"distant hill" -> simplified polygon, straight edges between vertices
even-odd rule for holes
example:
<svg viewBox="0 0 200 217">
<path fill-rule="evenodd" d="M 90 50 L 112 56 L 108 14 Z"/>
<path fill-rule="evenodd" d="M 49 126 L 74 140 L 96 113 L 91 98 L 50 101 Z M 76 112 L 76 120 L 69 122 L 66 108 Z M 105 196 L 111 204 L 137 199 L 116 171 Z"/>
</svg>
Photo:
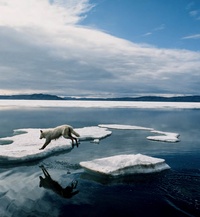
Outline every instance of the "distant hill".
<svg viewBox="0 0 200 217">
<path fill-rule="evenodd" d="M 200 102 L 200 96 L 196 95 L 192 96 L 182 96 L 170 97 L 152 96 L 133 97 L 129 97 L 113 98 L 80 98 L 70 97 L 66 97 L 63 99 L 70 100 L 82 100 L 99 101 L 101 100 L 106 101 L 142 101 L 159 102 Z"/>
<path fill-rule="evenodd" d="M 26 95 L 0 95 L 0 99 L 4 99 L 17 100 L 62 100 L 64 99 L 55 95 L 43 94 L 28 94 Z"/>
<path fill-rule="evenodd" d="M 131 97 L 111 98 L 95 98 L 81 97 L 75 98 L 77 97 L 59 97 L 55 95 L 43 94 L 29 94 L 25 95 L 0 95 L 0 99 L 20 100 L 81 100 L 98 101 L 102 100 L 105 101 L 141 101 L 160 102 L 200 102 L 200 95 L 182 96 L 167 97 L 157 96 L 147 96 L 135 97 Z"/>
<path fill-rule="evenodd" d="M 126 98 L 126 101 L 130 100 L 131 101 L 145 101 L 162 102 L 200 102 L 200 96 L 196 95 L 194 96 L 179 96 L 169 97 L 153 96 L 145 96 L 133 98 Z"/>
</svg>

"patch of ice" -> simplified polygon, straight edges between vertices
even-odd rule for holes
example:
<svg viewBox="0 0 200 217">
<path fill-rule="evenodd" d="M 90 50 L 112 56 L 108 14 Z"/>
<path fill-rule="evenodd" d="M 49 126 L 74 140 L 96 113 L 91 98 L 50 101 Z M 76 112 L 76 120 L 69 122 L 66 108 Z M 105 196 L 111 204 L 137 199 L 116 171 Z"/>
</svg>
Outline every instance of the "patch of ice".
<svg viewBox="0 0 200 217">
<path fill-rule="evenodd" d="M 111 135 L 112 133 L 110 130 L 109 132 L 107 128 L 103 128 L 96 126 L 92 126 L 90 127 L 85 127 L 81 129 L 77 129 L 76 131 L 82 136 L 78 139 L 83 140 L 89 140 L 102 139 L 106 137 Z"/>
<path fill-rule="evenodd" d="M 157 158 L 151 157 L 145 155 L 139 154 L 133 155 L 135 154 L 130 154 L 132 155 L 119 155 L 98 159 L 97 159 L 90 161 L 86 161 L 80 162 L 80 165 L 87 170 L 104 175 L 109 175 L 115 177 L 126 175 L 135 174 L 140 174 L 151 173 L 160 172 L 164 170 L 171 168 L 166 164 L 164 159 Z"/>
<path fill-rule="evenodd" d="M 99 144 L 100 142 L 100 140 L 98 139 L 93 139 L 95 140 L 91 141 L 92 143 Z"/>
<path fill-rule="evenodd" d="M 163 135 L 157 136 L 148 136 L 147 139 L 156 141 L 160 141 L 167 142 L 165 141 L 169 142 L 174 142 L 172 143 L 177 142 L 179 142 L 180 141 L 178 137 L 179 137 L 179 134 L 175 133 L 168 132 L 158 131 L 151 131 L 152 133 L 161 134 Z"/>
<path fill-rule="evenodd" d="M 112 129 L 128 130 L 145 130 L 149 131 L 154 130 L 153 128 L 149 128 L 138 126 L 130 125 L 114 124 L 99 124 L 101 125 L 97 125 L 100 127 Z"/>
<path fill-rule="evenodd" d="M 1 143 L 9 141 L 14 141 L 10 144 L 0 145 L 0 163 L 14 162 L 18 162 L 31 161 L 49 156 L 53 153 L 72 149 L 71 148 L 71 140 L 62 137 L 57 140 L 52 140 L 50 144 L 43 150 L 39 150 L 45 142 L 45 139 L 39 140 L 40 133 L 40 129 L 35 129 L 30 128 L 26 129 L 19 129 L 14 131 L 14 135 L 11 137 L 0 138 Z M 90 140 L 98 139 L 102 139 L 111 134 L 111 132 L 106 129 L 101 128 L 97 127 L 85 127 L 83 128 L 75 129 L 80 135 L 79 141 L 80 140 L 92 139 Z"/>
<path fill-rule="evenodd" d="M 148 136 L 147 139 L 157 141 L 168 142 L 172 142 L 172 143 L 180 141 L 178 137 L 180 136 L 179 134 L 170 132 L 157 131 L 152 128 L 148 128 L 139 126 L 130 125 L 112 124 L 100 124 L 99 127 L 107 128 L 111 129 L 128 130 L 146 130 L 152 132 L 150 133 L 163 134 L 160 136 Z"/>
</svg>

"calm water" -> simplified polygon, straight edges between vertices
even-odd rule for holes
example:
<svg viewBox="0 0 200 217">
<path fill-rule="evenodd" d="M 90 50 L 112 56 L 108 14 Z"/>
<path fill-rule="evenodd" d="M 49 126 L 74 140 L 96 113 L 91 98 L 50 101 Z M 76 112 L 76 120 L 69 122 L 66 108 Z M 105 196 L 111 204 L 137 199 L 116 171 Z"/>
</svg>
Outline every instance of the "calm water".
<svg viewBox="0 0 200 217">
<path fill-rule="evenodd" d="M 78 128 L 88 126 L 95 126 L 99 124 L 124 124 L 135 125 L 154 128 L 156 130 L 174 132 L 179 133 L 181 141 L 177 143 L 169 143 L 149 141 L 145 137 L 152 135 L 149 131 L 117 130 L 112 130 L 112 135 L 100 141 L 100 144 L 94 144 L 89 141 L 85 141 L 81 143 L 79 148 L 75 148 L 69 152 L 62 153 L 51 156 L 42 160 L 18 165 L 0 165 L 0 217 L 21 216 L 70 216 L 117 216 L 150 216 L 154 217 L 167 216 L 200 216 L 200 144 L 199 140 L 200 122 L 200 110 L 190 110 L 126 109 L 104 109 L 64 108 L 39 108 L 33 109 L 29 109 L 18 109 L 0 110 L 0 137 L 4 137 L 12 135 L 14 129 L 25 128 L 48 128 L 66 123 Z M 158 174 L 143 176 L 132 176 L 116 180 L 108 180 L 101 177 L 95 177 L 86 173 L 79 165 L 79 161 L 91 160 L 97 158 L 119 154 L 135 154 L 138 153 L 144 154 L 155 157 L 164 158 L 171 169 Z M 78 181 L 77 188 L 80 192 L 73 197 L 67 199 L 62 197 L 49 189 L 39 187 L 39 176 L 44 176 L 40 167 L 43 164 L 50 174 L 52 178 L 65 187 L 74 180 Z"/>
</svg>

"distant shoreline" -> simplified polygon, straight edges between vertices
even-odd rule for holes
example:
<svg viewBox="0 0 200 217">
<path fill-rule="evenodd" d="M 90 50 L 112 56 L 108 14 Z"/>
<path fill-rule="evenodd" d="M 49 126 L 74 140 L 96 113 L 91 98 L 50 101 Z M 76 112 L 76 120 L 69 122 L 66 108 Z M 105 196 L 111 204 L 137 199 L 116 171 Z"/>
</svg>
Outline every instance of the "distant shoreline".
<svg viewBox="0 0 200 217">
<path fill-rule="evenodd" d="M 163 96 L 151 96 L 131 97 L 125 97 L 107 98 L 103 98 L 99 97 L 95 98 L 89 97 L 69 97 L 71 96 L 65 97 L 60 97 L 55 95 L 43 94 L 25 94 L 21 95 L 0 95 L 0 100 L 59 100 L 66 101 L 64 100 L 85 101 L 129 101 L 152 102 L 200 102 L 200 95 L 182 96 L 165 97 Z"/>
<path fill-rule="evenodd" d="M 18 100 L 10 99 L 8 100 L 0 100 L 0 109 L 21 108 L 73 108 L 124 108 L 124 109 L 128 108 L 135 109 L 200 109 L 200 103 L 196 102 L 158 102 L 136 101 L 112 101 L 98 100 L 94 101 L 90 100 Z"/>
</svg>

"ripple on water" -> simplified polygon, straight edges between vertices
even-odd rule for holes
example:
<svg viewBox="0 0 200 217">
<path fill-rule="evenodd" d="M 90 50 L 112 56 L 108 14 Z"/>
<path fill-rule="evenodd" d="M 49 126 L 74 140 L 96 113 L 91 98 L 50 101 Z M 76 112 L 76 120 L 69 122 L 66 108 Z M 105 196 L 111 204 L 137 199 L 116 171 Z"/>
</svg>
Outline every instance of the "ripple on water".
<svg viewBox="0 0 200 217">
<path fill-rule="evenodd" d="M 175 209 L 179 211 L 183 214 L 187 216 L 196 216 L 200 215 L 200 171 L 198 170 L 187 170 L 189 171 L 184 170 L 179 172 L 173 171 L 168 172 L 161 182 L 160 188 L 164 193 L 165 198 L 167 203 Z"/>
</svg>

